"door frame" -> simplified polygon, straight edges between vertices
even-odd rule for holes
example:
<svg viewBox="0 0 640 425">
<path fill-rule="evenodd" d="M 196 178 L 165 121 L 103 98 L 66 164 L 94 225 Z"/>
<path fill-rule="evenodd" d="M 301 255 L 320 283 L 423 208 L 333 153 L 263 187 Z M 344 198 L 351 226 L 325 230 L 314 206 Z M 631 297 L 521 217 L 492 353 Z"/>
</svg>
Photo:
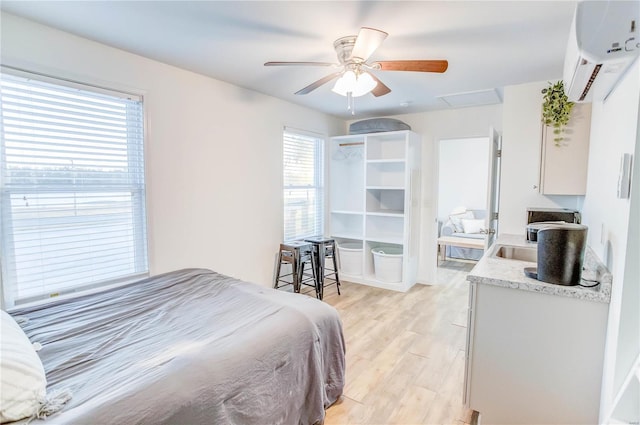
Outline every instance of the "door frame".
<svg viewBox="0 0 640 425">
<path fill-rule="evenodd" d="M 449 137 L 438 139 L 435 144 L 434 151 L 435 163 L 433 169 L 433 191 L 434 195 L 433 210 L 433 233 L 435 237 L 430 243 L 434 249 L 435 257 L 428 260 L 433 265 L 429 267 L 431 275 L 435 278 L 438 266 L 438 245 L 437 240 L 439 236 L 438 216 L 440 191 L 440 142 L 448 140 L 481 139 L 484 138 L 489 140 L 489 143 L 487 155 L 491 155 L 491 150 L 492 136 L 495 132 L 499 138 L 499 148 L 502 149 L 501 135 L 492 125 L 489 129 L 488 134 L 482 135 L 458 137 Z M 495 176 L 496 180 L 496 205 L 499 205 L 500 180 L 501 176 L 500 170 L 501 166 L 501 161 L 497 165 L 498 171 Z M 489 196 L 489 192 L 492 186 L 488 184 L 487 189 L 487 199 Z M 492 164 L 490 161 L 489 166 L 489 172 L 491 172 Z M 487 209 L 487 218 L 489 213 L 489 209 Z"/>
</svg>

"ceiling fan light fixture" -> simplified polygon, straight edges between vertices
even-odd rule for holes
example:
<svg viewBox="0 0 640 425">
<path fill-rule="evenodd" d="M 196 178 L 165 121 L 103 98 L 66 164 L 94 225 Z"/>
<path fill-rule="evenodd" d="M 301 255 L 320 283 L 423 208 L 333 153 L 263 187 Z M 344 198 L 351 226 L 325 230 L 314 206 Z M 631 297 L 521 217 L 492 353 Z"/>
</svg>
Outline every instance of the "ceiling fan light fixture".
<svg viewBox="0 0 640 425">
<path fill-rule="evenodd" d="M 377 86 L 377 82 L 372 78 L 370 74 L 366 72 L 362 72 L 358 77 L 356 81 L 356 86 L 354 92 L 354 96 L 361 96 L 370 92 Z"/>
<path fill-rule="evenodd" d="M 334 92 L 338 94 L 346 97 L 348 92 L 353 92 L 353 88 L 356 83 L 356 76 L 354 72 L 348 69 L 336 82 L 332 90 Z"/>
<path fill-rule="evenodd" d="M 366 72 L 361 72 L 358 76 L 351 70 L 347 70 L 336 82 L 332 90 L 334 92 L 345 97 L 350 92 L 353 97 L 357 97 L 362 96 L 372 91 L 377 86 L 377 82 L 372 78 L 370 74 Z"/>
</svg>

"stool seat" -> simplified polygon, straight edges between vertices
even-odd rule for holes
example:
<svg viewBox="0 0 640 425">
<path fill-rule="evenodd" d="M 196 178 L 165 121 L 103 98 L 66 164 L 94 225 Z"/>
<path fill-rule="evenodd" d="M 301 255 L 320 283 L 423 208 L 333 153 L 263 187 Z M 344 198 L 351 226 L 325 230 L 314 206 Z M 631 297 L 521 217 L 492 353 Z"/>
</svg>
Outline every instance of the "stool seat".
<svg viewBox="0 0 640 425">
<path fill-rule="evenodd" d="M 335 239 L 322 236 L 316 236 L 304 239 L 305 242 L 317 244 L 322 244 L 335 243 Z"/>
<path fill-rule="evenodd" d="M 292 250 L 295 249 L 299 249 L 310 248 L 310 243 L 308 242 L 295 240 L 293 241 L 286 241 L 280 244 L 281 249 L 282 247 L 287 248 Z"/>
</svg>

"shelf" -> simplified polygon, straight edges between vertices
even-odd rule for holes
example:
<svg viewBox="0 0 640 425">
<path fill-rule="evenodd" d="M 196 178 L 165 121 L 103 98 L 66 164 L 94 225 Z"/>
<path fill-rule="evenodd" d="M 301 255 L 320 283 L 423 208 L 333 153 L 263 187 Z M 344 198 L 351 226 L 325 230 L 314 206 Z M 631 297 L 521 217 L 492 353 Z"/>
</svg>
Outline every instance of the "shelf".
<svg viewBox="0 0 640 425">
<path fill-rule="evenodd" d="M 355 215 L 362 215 L 363 213 L 362 211 L 358 211 L 340 210 L 335 210 L 331 211 L 331 214 L 336 214 Z"/>
<path fill-rule="evenodd" d="M 365 239 L 367 240 L 388 243 L 403 244 L 404 236 L 404 215 L 394 214 L 390 214 L 367 214 L 366 219 Z M 390 208 L 386 211 L 397 211 L 397 208 Z M 380 211 L 383 209 L 371 208 L 375 211 Z"/>
<path fill-rule="evenodd" d="M 406 165 L 404 161 L 385 161 L 381 162 L 377 161 L 367 161 L 366 180 L 366 187 L 380 187 L 385 188 L 389 187 L 396 188 L 404 188 L 406 175 Z"/>
<path fill-rule="evenodd" d="M 405 187 L 403 186 L 367 186 L 366 189 L 369 190 L 405 190 Z"/>
<path fill-rule="evenodd" d="M 400 210 L 390 210 L 386 211 L 368 211 L 366 214 L 370 216 L 394 217 L 404 217 L 404 212 Z"/>
<path fill-rule="evenodd" d="M 361 239 L 364 231 L 364 214 L 360 213 L 356 214 L 352 213 L 347 213 L 345 214 L 332 214 L 331 217 L 330 232 L 335 237 L 339 237 L 355 239 Z"/>
<path fill-rule="evenodd" d="M 397 216 L 404 213 L 405 196 L 406 194 L 404 190 L 369 189 L 366 193 L 366 211 L 374 213 L 388 213 L 395 214 Z"/>
<path fill-rule="evenodd" d="M 406 152 L 406 147 L 407 133 L 391 133 L 383 135 L 381 134 L 375 135 L 368 135 L 367 140 L 367 160 L 381 160 L 401 158 L 405 158 Z"/>
</svg>

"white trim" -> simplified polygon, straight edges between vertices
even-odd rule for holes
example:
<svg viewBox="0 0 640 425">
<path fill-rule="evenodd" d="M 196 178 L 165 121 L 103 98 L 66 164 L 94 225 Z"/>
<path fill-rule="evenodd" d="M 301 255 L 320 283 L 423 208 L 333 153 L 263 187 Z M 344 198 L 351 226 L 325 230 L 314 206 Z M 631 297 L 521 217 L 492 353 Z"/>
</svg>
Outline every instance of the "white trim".
<svg viewBox="0 0 640 425">
<path fill-rule="evenodd" d="M 0 66 L 0 72 L 24 78 L 37 80 L 43 82 L 61 85 L 85 91 L 89 88 L 93 91 L 99 93 L 130 100 L 141 101 L 143 100 L 143 95 L 141 94 L 127 92 L 113 89 L 98 85 L 50 75 L 2 64 Z"/>
</svg>

